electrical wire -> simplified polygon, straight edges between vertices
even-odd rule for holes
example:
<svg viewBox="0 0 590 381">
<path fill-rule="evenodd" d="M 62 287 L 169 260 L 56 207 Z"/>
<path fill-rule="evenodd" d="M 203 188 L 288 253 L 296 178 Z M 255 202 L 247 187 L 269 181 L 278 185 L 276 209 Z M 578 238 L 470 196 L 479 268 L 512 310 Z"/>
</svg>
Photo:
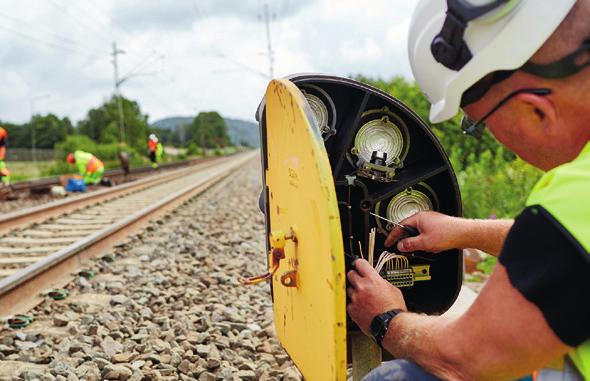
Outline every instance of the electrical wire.
<svg viewBox="0 0 590 381">
<path fill-rule="evenodd" d="M 33 30 L 38 30 L 43 32 L 44 34 L 49 35 L 58 40 L 61 41 L 60 44 L 74 45 L 80 48 L 87 50 L 93 54 L 105 54 L 105 52 L 93 46 L 82 44 L 68 37 L 59 34 L 47 28 L 43 27 L 38 24 L 33 24 L 32 22 L 14 17 L 3 12 L 0 12 L 0 17 L 10 21 L 15 24 L 20 24 L 27 28 L 28 31 Z"/>
<path fill-rule="evenodd" d="M 77 17 L 70 12 L 67 8 L 60 4 L 55 0 L 49 0 L 50 4 L 55 8 L 72 20 L 77 24 L 88 30 L 93 32 L 95 36 L 101 39 L 110 45 L 111 41 L 102 35 L 102 31 L 98 31 L 91 27 L 87 24 L 83 22 Z"/>
<path fill-rule="evenodd" d="M 76 53 L 93 58 L 100 59 L 101 57 L 95 54 L 91 54 L 83 52 L 74 48 L 57 43 L 52 41 L 44 40 L 35 36 L 32 36 L 22 32 L 0 24 L 0 29 L 2 29 L 9 32 L 34 42 L 57 49 L 71 53 Z"/>
<path fill-rule="evenodd" d="M 95 0 L 86 0 L 86 2 L 85 3 L 89 5 L 101 13 L 106 16 L 107 19 L 113 24 L 117 26 L 117 27 L 125 32 L 130 36 L 134 35 L 136 34 L 124 25 L 118 22 L 113 18 L 110 18 L 108 13 L 100 6 L 98 4 Z"/>
</svg>

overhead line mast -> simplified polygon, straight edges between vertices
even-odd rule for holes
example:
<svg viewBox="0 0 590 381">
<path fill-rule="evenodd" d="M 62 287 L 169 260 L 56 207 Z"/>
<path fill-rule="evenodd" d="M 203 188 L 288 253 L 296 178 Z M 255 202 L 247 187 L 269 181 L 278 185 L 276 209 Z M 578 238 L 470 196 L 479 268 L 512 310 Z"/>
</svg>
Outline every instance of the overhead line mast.
<svg viewBox="0 0 590 381">
<path fill-rule="evenodd" d="M 119 123 L 120 135 L 120 141 L 125 144 L 125 132 L 123 112 L 122 99 L 120 91 L 120 86 L 123 80 L 119 80 L 118 64 L 118 60 L 117 58 L 119 54 L 123 54 L 126 53 L 122 50 L 117 49 L 116 41 L 113 41 L 113 49 L 112 53 L 111 53 L 113 57 L 114 75 L 115 95 L 117 96 L 118 104 Z"/>
<path fill-rule="evenodd" d="M 266 29 L 268 57 L 269 61 L 269 75 L 271 79 L 274 78 L 274 53 L 272 49 L 271 41 L 270 22 L 269 9 L 268 4 L 266 1 L 264 4 L 264 18 Z"/>
</svg>

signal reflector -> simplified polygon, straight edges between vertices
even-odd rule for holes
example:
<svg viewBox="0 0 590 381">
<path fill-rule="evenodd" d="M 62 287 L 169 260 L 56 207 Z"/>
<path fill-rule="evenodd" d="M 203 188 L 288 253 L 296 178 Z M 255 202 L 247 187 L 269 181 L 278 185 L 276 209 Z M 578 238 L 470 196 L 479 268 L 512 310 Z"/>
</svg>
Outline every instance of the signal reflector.
<svg viewBox="0 0 590 381">
<path fill-rule="evenodd" d="M 389 203 L 387 207 L 387 218 L 395 222 L 399 223 L 405 219 L 421 211 L 426 211 L 434 209 L 431 199 L 425 194 L 419 191 L 408 188 L 408 189 L 394 196 Z"/>
<path fill-rule="evenodd" d="M 361 127 L 355 138 L 354 146 L 357 156 L 366 162 L 370 162 L 374 152 L 382 152 L 386 154 L 385 166 L 389 166 L 398 163 L 404 148 L 404 141 L 402 133 L 398 127 L 390 121 L 389 117 L 385 116 L 380 119 L 370 121 Z"/>
<path fill-rule="evenodd" d="M 324 140 L 326 140 L 331 136 L 336 134 L 335 124 L 336 122 L 336 110 L 333 101 L 326 91 L 319 87 L 314 85 L 307 85 L 300 88 L 312 111 L 313 116 Z"/>
</svg>

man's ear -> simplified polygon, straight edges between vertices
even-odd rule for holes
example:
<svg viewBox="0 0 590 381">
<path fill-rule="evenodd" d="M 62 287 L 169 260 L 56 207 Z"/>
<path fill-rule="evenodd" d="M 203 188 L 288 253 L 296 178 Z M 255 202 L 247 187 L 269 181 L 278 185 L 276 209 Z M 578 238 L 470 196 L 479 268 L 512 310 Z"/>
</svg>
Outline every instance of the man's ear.
<svg viewBox="0 0 590 381">
<path fill-rule="evenodd" d="M 530 122 L 540 126 L 546 135 L 555 135 L 559 133 L 558 128 L 558 114 L 555 106 L 548 97 L 529 93 L 524 93 L 517 95 L 516 99 L 528 109 L 527 117 L 530 121 Z"/>
</svg>

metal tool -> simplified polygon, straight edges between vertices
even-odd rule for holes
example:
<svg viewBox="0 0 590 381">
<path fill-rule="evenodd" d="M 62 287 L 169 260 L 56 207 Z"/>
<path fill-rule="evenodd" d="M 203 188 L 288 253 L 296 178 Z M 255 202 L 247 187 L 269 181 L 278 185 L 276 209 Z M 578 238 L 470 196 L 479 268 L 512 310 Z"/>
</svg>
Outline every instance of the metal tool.
<svg viewBox="0 0 590 381">
<path fill-rule="evenodd" d="M 407 225 L 405 225 L 398 223 L 386 218 L 371 212 L 368 212 L 372 215 L 376 217 L 392 224 L 401 228 L 408 236 L 413 237 L 418 236 L 420 233 L 418 229 L 414 227 Z"/>
</svg>

